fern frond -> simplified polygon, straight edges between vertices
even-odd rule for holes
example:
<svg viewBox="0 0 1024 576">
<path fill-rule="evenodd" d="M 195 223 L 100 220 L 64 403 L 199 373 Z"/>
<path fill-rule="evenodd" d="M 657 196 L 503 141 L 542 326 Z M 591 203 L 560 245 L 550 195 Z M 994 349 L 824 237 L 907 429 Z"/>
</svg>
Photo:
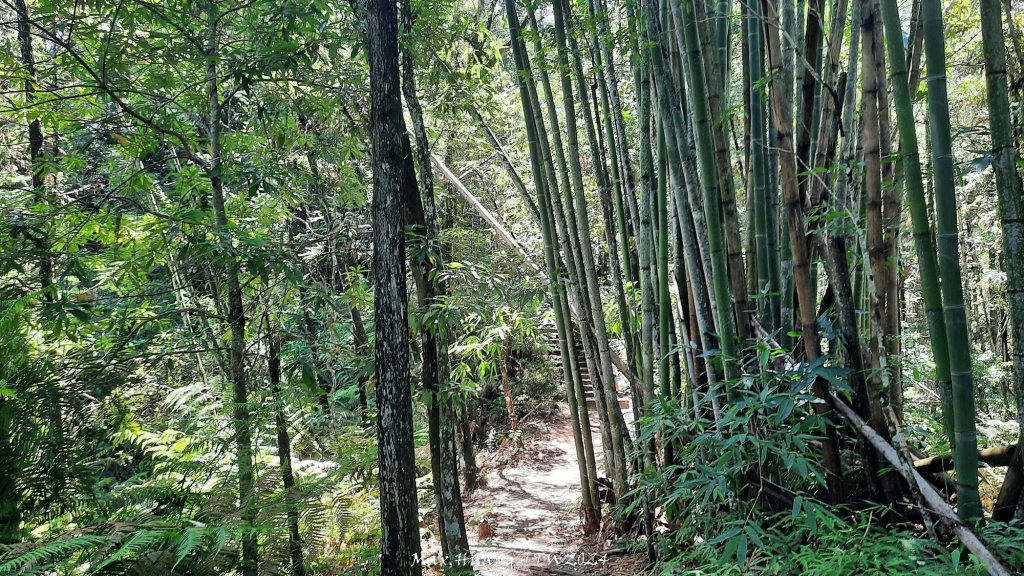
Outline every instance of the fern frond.
<svg viewBox="0 0 1024 576">
<path fill-rule="evenodd" d="M 9 560 L 0 563 L 0 574 L 36 574 L 48 570 L 59 561 L 64 561 L 77 554 L 109 544 L 109 537 L 93 534 L 85 534 L 57 540 L 33 547 L 29 545 L 21 545 L 4 547 L 4 557 L 12 556 Z"/>
</svg>

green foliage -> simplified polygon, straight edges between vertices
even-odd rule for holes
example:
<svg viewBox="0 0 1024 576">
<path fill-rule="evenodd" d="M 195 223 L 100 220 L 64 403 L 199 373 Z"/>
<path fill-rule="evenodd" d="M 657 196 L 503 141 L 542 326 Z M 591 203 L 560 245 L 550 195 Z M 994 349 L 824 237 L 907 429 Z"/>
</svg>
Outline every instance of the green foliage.
<svg viewBox="0 0 1024 576">
<path fill-rule="evenodd" d="M 820 506 L 813 514 L 805 510 L 751 517 L 733 512 L 724 514 L 720 521 L 723 526 L 730 526 L 729 537 L 705 540 L 698 531 L 686 526 L 681 530 L 694 545 L 667 561 L 661 573 L 698 576 L 745 574 L 808 575 L 859 574 L 870 575 L 913 574 L 940 576 L 954 574 L 981 575 L 987 573 L 974 557 L 959 547 L 948 548 L 912 532 L 886 527 L 878 520 L 884 509 L 859 512 L 843 511 L 840 517 Z M 1021 557 L 1019 542 L 1010 543 L 1015 534 L 1018 538 L 1021 531 L 1004 528 L 1003 540 L 988 539 L 1009 559 Z M 738 562 L 736 556 L 729 554 L 729 542 L 742 541 L 745 536 L 750 545 L 745 562 Z M 740 545 L 734 544 L 732 550 L 740 550 Z M 743 527 L 743 532 L 736 532 L 739 526 Z"/>
<path fill-rule="evenodd" d="M 645 500 L 664 511 L 670 520 L 679 519 L 687 529 L 667 533 L 663 544 L 672 557 L 689 548 L 695 535 L 700 535 L 703 546 L 713 548 L 742 567 L 749 560 L 751 551 L 762 546 L 766 535 L 760 523 L 751 519 L 764 505 L 769 509 L 779 503 L 771 500 L 771 491 L 762 492 L 757 488 L 765 481 L 786 487 L 798 494 L 794 511 L 814 519 L 816 514 L 832 515 L 813 500 L 813 492 L 824 484 L 813 444 L 822 434 L 823 424 L 820 418 L 807 410 L 814 398 L 809 389 L 813 379 L 826 370 L 820 361 L 792 372 L 766 371 L 768 377 L 761 381 L 751 377 L 730 386 L 731 399 L 722 408 L 716 424 L 704 418 L 711 412 L 710 396 L 705 393 L 695 407 L 681 408 L 671 405 L 663 399 L 655 406 L 650 417 L 643 420 L 639 445 L 660 436 L 662 442 L 675 444 L 677 464 L 660 471 L 648 468 L 640 478 L 640 486 L 629 498 L 634 507 Z M 764 355 L 763 364 L 767 369 L 769 355 Z M 723 513 L 734 519 L 723 521 Z"/>
<path fill-rule="evenodd" d="M 375 490 L 377 449 L 370 427 L 374 414 L 373 300 L 370 282 L 368 110 L 363 20 L 357 2 L 305 0 L 216 1 L 219 41 L 210 54 L 207 3 L 200 1 L 29 1 L 36 76 L 29 79 L 11 17 L 2 24 L 0 63 L 6 89 L 0 113 L 0 520 L 0 574 L 222 574 L 237 571 L 242 538 L 256 535 L 265 574 L 287 570 L 287 513 L 296 511 L 308 566 L 317 573 L 374 574 L 380 530 Z M 974 560 L 908 532 L 880 527 L 872 513 L 830 509 L 816 499 L 823 482 L 815 449 L 825 423 L 810 412 L 809 380 L 821 376 L 838 392 L 849 392 L 833 357 L 786 373 L 773 368 L 781 352 L 759 344 L 746 359 L 748 375 L 715 391 L 724 399 L 715 424 L 708 390 L 683 408 L 666 400 L 655 404 L 638 440 L 676 444 L 676 466 L 641 471 L 630 506 L 650 500 L 681 526 L 659 538 L 670 571 L 702 566 L 703 573 L 976 573 Z M 448 297 L 410 315 L 411 329 L 430 324 L 451 335 L 452 396 L 477 412 L 478 424 L 499 424 L 506 411 L 500 388 L 503 367 L 509 369 L 515 408 L 521 416 L 544 412 L 563 394 L 543 343 L 545 284 L 496 241 L 479 216 L 439 179 L 436 188 Z M 491 3 L 411 0 L 416 22 L 401 40 L 413 52 L 432 146 L 526 247 L 537 250 L 538 233 L 502 164 L 479 132 L 481 122 L 491 128 L 514 167 L 530 164 L 506 61 L 507 38 Z M 998 214 L 989 173 L 987 117 L 978 112 L 982 99 L 977 6 L 966 0 L 949 3 L 946 30 L 958 82 L 950 96 L 957 126 L 956 155 L 968 310 L 985 441 L 1008 444 L 1013 434 L 1004 311 L 1007 287 L 993 221 Z M 929 454 L 946 453 L 914 261 L 904 257 L 903 378 L 907 437 Z M 243 339 L 257 482 L 253 522 L 241 520 L 233 430 L 225 269 L 239 267 L 247 325 Z M 582 44 L 607 27 L 606 41 L 618 49 L 636 32 L 617 11 L 590 16 L 586 3 L 572 2 Z M 217 65 L 224 163 L 210 168 L 208 65 Z M 827 236 L 860 233 L 846 209 L 824 208 L 808 216 Z M 284 490 L 276 439 L 278 411 L 290 435 L 296 487 Z M 1020 565 L 1020 529 L 991 525 L 982 536 Z M 267 338 L 281 339 L 282 382 L 270 390 Z M 227 226 L 216 224 L 211 197 L 214 176 L 225 183 Z M 40 121 L 45 147 L 33 164 L 27 156 L 27 122 Z M 613 339 L 623 332 L 610 290 L 604 289 L 604 316 Z M 781 503 L 752 479 L 772 482 L 793 493 L 793 503 Z M 858 168 L 837 163 L 806 172 L 827 180 Z M 630 130 L 643 125 L 623 88 L 623 115 Z M 604 224 L 595 210 L 591 222 L 599 256 Z M 541 42 L 550 45 L 546 7 L 539 6 Z M 638 307 L 640 284 L 626 286 L 628 302 Z M 585 174 L 589 204 L 597 202 L 592 174 Z M 423 250 L 422 241 L 409 234 L 410 256 Z M 724 103 L 729 118 L 742 109 L 737 100 Z M 427 443 L 422 421 L 417 422 L 417 446 Z M 369 409 L 363 420 L 360 391 L 368 393 Z M 34 100 L 21 89 L 27 79 L 36 91 Z M 913 235 L 900 233 L 906 254 Z M 33 190 L 33 170 L 44 184 Z"/>
</svg>

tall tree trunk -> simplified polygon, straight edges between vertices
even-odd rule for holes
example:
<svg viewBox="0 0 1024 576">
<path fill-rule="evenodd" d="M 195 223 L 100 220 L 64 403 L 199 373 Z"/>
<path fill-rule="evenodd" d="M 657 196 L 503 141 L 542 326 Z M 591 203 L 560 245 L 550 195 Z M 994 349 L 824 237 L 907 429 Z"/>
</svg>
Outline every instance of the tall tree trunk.
<svg viewBox="0 0 1024 576">
<path fill-rule="evenodd" d="M 610 279 L 615 291 L 630 372 L 628 376 L 633 394 L 635 411 L 642 409 L 643 400 L 637 387 L 639 383 L 636 330 L 633 325 L 633 315 L 626 297 L 623 283 L 631 280 L 629 241 L 626 218 L 622 203 L 622 194 L 615 192 L 614 213 L 611 212 L 612 185 L 609 180 L 592 110 L 586 88 L 586 82 L 576 42 L 569 30 L 571 7 L 562 0 L 557 0 L 553 5 L 556 47 L 558 51 L 558 63 L 565 102 L 565 111 L 570 151 L 569 157 L 574 170 L 579 169 L 578 152 L 573 154 L 575 135 L 575 107 L 572 101 L 573 87 L 567 54 L 573 54 L 573 71 L 576 76 L 576 94 L 582 108 L 584 124 L 600 195 L 604 217 L 610 266 Z M 643 254 L 643 221 L 639 231 L 641 235 L 639 257 L 642 278 L 649 254 Z M 621 241 L 616 241 L 616 229 L 621 235 Z M 619 259 L 617 247 L 621 247 L 622 260 Z M 577 189 L 582 190 L 582 176 Z"/>
<path fill-rule="evenodd" d="M 581 61 L 575 39 L 567 32 L 572 9 L 569 4 L 559 0 L 554 3 L 555 36 L 566 122 L 566 128 L 569 150 L 569 165 L 572 175 L 572 191 L 579 236 L 585 262 L 593 263 L 593 254 L 588 256 L 590 240 L 589 222 L 585 211 L 586 207 L 575 118 L 576 112 L 569 66 L 568 53 L 573 53 L 573 69 L 577 76 L 577 92 L 583 111 L 584 123 L 597 178 L 605 224 L 611 273 L 610 280 L 615 290 L 629 370 L 626 375 L 635 401 L 634 410 L 642 410 L 643 402 L 637 370 L 635 331 L 623 284 L 632 280 L 627 219 L 623 204 L 622 185 L 613 190 L 606 171 L 597 130 L 587 94 Z M 618 256 L 616 237 L 616 221 L 621 235 L 621 262 Z M 600 294 L 598 286 L 588 277 L 588 287 L 592 294 Z M 615 160 L 617 153 L 611 152 L 609 156 L 614 174 L 617 164 Z M 648 257 L 641 253 L 639 257 L 642 268 Z M 613 145 L 614 139 L 609 129 L 608 143 Z M 573 48 L 569 50 L 566 41 L 567 37 Z M 610 196 L 614 196 L 614 214 L 612 204 Z M 611 121 L 606 113 L 606 123 Z"/>
<path fill-rule="evenodd" d="M 699 209 L 691 210 L 690 192 L 696 195 L 699 182 L 693 163 L 693 150 L 690 146 L 689 126 L 682 113 L 682 100 L 671 96 L 676 91 L 667 65 L 666 53 L 670 43 L 654 0 L 646 0 L 643 4 L 644 20 L 647 26 L 647 54 L 654 79 L 655 94 L 658 100 L 658 110 L 666 135 L 666 150 L 669 163 L 676 166 L 667 172 L 677 213 L 682 229 L 683 250 L 686 263 L 686 268 L 695 299 L 695 313 L 702 348 L 704 352 L 715 349 L 714 335 L 716 331 L 712 310 L 712 302 L 706 289 L 705 267 L 698 246 L 697 218 L 694 214 L 703 212 Z M 720 372 L 712 355 L 704 355 L 708 383 L 708 391 L 713 407 L 718 405 L 716 386 Z M 731 319 L 733 315 L 726 304 L 724 315 Z"/>
<path fill-rule="evenodd" d="M 1021 432 L 1017 447 L 1024 446 L 1024 200 L 1017 170 L 1017 158 L 1013 142 L 1013 129 L 1008 88 L 1005 47 L 999 0 L 981 0 L 981 29 L 984 48 L 988 106 L 992 145 L 993 164 L 996 180 L 1003 237 L 1003 255 L 1007 277 L 1007 296 L 1010 328 L 1013 345 L 1012 353 L 1014 390 Z M 1015 457 L 1018 471 L 1024 458 L 1024 449 L 1017 448 Z M 1024 514 L 1024 500 L 1018 495 L 1018 516 Z M 1020 482 L 1018 473 L 1017 491 L 1020 495 Z M 1004 485 L 1003 491 L 1008 490 L 1009 478 Z"/>
<path fill-rule="evenodd" d="M 653 401 L 654 391 L 654 361 L 655 355 L 653 338 L 655 307 L 655 292 L 657 285 L 650 266 L 654 250 L 652 211 L 652 200 L 654 193 L 654 161 L 651 144 L 652 92 L 653 87 L 650 76 L 650 62 L 644 57 L 639 48 L 640 40 L 645 37 L 644 20 L 635 13 L 634 2 L 629 2 L 626 9 L 635 27 L 631 36 L 631 51 L 633 64 L 639 128 L 639 178 L 640 196 L 638 209 L 640 233 L 639 243 L 641 306 L 641 358 L 642 394 L 640 398 L 634 397 L 634 401 L 641 400 L 641 411 L 643 415 L 648 414 Z M 654 449 L 647 447 L 648 465 L 653 465 Z"/>
<path fill-rule="evenodd" d="M 580 205 L 581 196 L 574 202 L 568 202 L 574 193 L 570 181 L 548 74 L 544 62 L 540 62 L 537 69 L 545 95 L 551 126 L 552 141 L 549 146 L 543 115 L 533 82 L 528 82 L 527 87 L 533 102 L 534 119 L 546 174 L 550 185 L 550 198 L 557 230 L 561 237 L 571 279 L 575 277 L 579 303 L 584 314 L 580 319 L 581 335 L 584 339 L 585 349 L 589 345 L 596 370 L 591 373 L 599 376 L 594 389 L 599 411 L 603 412 L 609 444 L 604 447 L 610 456 L 609 469 L 616 493 L 621 495 L 627 492 L 627 459 L 629 436 L 618 402 L 610 349 L 589 235 L 589 223 L 583 230 L 578 219 L 586 217 L 585 205 Z M 526 71 L 532 70 L 521 36 L 517 34 L 512 38 L 520 38 L 521 59 Z M 561 194 L 562 190 L 567 196 L 563 205 Z M 544 54 L 538 44 L 538 55 Z"/>
<path fill-rule="evenodd" d="M 382 543 L 380 564 L 382 576 L 418 576 L 422 573 L 415 479 L 412 402 L 410 385 L 409 336 L 407 302 L 404 200 L 417 192 L 409 139 L 406 133 L 399 92 L 398 18 L 395 3 L 385 0 L 368 0 L 366 4 L 366 34 L 369 65 L 371 110 L 370 127 L 373 167 L 373 257 L 376 337 L 375 344 L 378 416 L 377 420 Z"/>
<path fill-rule="evenodd" d="M 882 38 L 876 31 L 874 11 L 869 4 L 862 13 L 862 32 L 863 52 L 868 59 L 864 67 L 862 107 L 864 123 L 865 183 L 867 233 L 866 238 L 872 290 L 870 301 L 870 320 L 872 327 L 868 334 L 879 334 L 884 338 L 884 319 L 887 315 L 888 295 L 887 282 L 889 278 L 888 268 L 896 264 L 887 260 L 886 234 L 884 214 L 884 185 L 881 144 L 880 92 L 885 90 L 885 79 L 878 74 L 877 58 L 885 57 L 880 45 Z M 884 437 L 889 438 L 880 399 L 884 393 L 882 373 L 885 356 L 884 343 L 869 337 L 870 363 L 872 373 L 865 396 L 859 402 L 863 417 Z"/>
<path fill-rule="evenodd" d="M 903 207 L 902 188 L 897 184 L 902 178 L 902 164 L 885 161 L 882 165 L 883 183 L 882 211 L 884 251 L 882 257 L 886 264 L 881 269 L 885 276 L 882 282 L 884 289 L 884 307 L 880 310 L 883 314 L 877 323 L 880 328 L 881 340 L 878 345 L 881 363 L 885 367 L 879 373 L 887 378 L 883 389 L 899 422 L 903 418 L 903 395 L 900 366 L 901 332 L 901 313 L 902 305 L 900 295 L 899 235 L 901 230 Z M 881 89 L 876 91 L 880 154 L 882 158 L 892 157 L 893 134 L 888 91 Z M 874 45 L 876 76 L 883 87 L 887 74 L 887 66 L 882 36 L 878 35 Z M 874 0 L 873 11 L 879 13 L 878 1 Z"/>
<path fill-rule="evenodd" d="M 475 404 L 464 402 L 457 407 L 454 417 L 457 422 L 457 442 L 459 446 L 463 464 L 462 475 L 462 485 L 468 488 L 478 486 L 478 471 L 476 461 L 476 452 L 474 432 L 476 428 L 475 420 L 476 414 Z"/>
<path fill-rule="evenodd" d="M 598 36 L 595 40 L 599 46 L 595 53 L 595 62 L 603 73 L 603 87 L 607 92 L 609 103 L 609 111 L 613 124 L 614 134 L 609 134 L 609 139 L 614 135 L 621 165 L 622 192 L 629 210 L 631 221 L 636 222 L 639 218 L 632 161 L 629 152 L 629 145 L 618 87 L 612 41 L 608 25 L 608 11 L 604 0 L 589 0 L 592 14 L 596 20 Z"/>
<path fill-rule="evenodd" d="M 709 107 L 704 63 L 700 53 L 698 34 L 691 3 L 691 13 L 683 15 L 683 8 L 672 2 L 673 15 L 684 31 L 691 85 L 689 93 L 700 166 L 700 175 L 703 193 L 703 207 L 707 222 L 715 300 L 717 304 L 717 324 L 726 380 L 733 381 L 739 377 L 739 368 L 737 362 L 737 327 L 736 316 L 730 305 L 734 298 L 729 275 L 728 250 L 722 210 L 722 198 L 720 178 L 731 177 L 731 171 L 720 175 L 715 153 L 715 145 Z M 739 284 L 745 295 L 745 281 Z"/>
<path fill-rule="evenodd" d="M 586 77 L 583 71 L 581 53 L 575 35 L 568 32 L 572 19 L 571 4 L 565 3 L 556 7 L 556 30 L 560 29 L 568 43 L 568 52 L 572 55 L 578 95 L 584 112 L 584 123 L 600 186 L 604 185 L 610 195 L 613 186 L 604 167 L 604 158 L 598 126 L 596 96 L 593 100 L 595 108 L 591 109 L 591 100 L 587 94 Z M 597 529 L 600 516 L 600 500 L 597 493 L 596 477 L 596 464 L 588 406 L 585 399 L 582 381 L 575 354 L 571 354 L 572 378 L 576 388 L 579 405 L 578 417 L 587 457 L 586 463 L 590 481 L 591 501 L 595 507 L 593 516 L 594 520 L 593 528 Z M 623 228 L 619 229 L 623 231 L 623 271 L 628 274 L 628 239 Z M 569 324 L 567 333 L 569 350 L 576 350 L 575 337 Z M 571 318 L 567 295 L 563 291 L 563 296 L 566 318 Z M 616 166 L 614 156 L 611 161 L 612 169 Z M 588 517 L 584 509 L 584 517 L 585 527 Z M 562 18 L 562 26 L 558 26 L 558 17 Z M 612 179 L 618 179 L 613 174 Z"/>
<path fill-rule="evenodd" d="M 666 156 L 666 137 L 663 125 L 660 121 L 657 126 L 658 144 L 657 152 L 658 164 L 658 179 L 656 205 L 657 228 L 658 316 L 659 387 L 661 396 L 670 405 L 675 405 L 671 388 L 670 375 L 670 366 L 669 333 L 672 320 L 668 262 L 668 195 L 667 176 L 668 162 Z M 663 466 L 667 468 L 674 465 L 673 445 L 663 440 Z"/>
<path fill-rule="evenodd" d="M 743 257 L 743 245 L 736 202 L 733 164 L 728 133 L 730 124 L 727 88 L 730 74 L 727 59 L 721 67 L 721 61 L 714 55 L 718 48 L 712 46 L 708 24 L 710 20 L 706 5 L 701 2 L 690 2 L 693 17 L 680 18 L 680 14 L 690 14 L 684 10 L 676 12 L 677 23 L 684 28 L 684 42 L 696 39 L 696 48 L 691 44 L 685 44 L 691 68 L 691 79 L 694 70 L 700 69 L 693 64 L 694 52 L 698 51 L 703 62 L 709 119 L 713 127 L 711 134 L 714 143 L 715 159 L 718 167 L 722 224 L 725 235 L 726 255 L 735 322 L 736 336 L 741 343 L 751 336 L 751 324 L 749 319 L 751 312 L 747 290 L 746 267 Z M 730 13 L 725 20 L 731 22 L 731 7 Z"/>
<path fill-rule="evenodd" d="M 842 105 L 842 130 L 843 140 L 840 153 L 840 165 L 843 171 L 836 179 L 832 196 L 838 210 L 847 212 L 852 216 L 856 210 L 851 194 L 855 171 L 853 166 L 855 159 L 856 145 L 859 140 L 855 131 L 857 95 L 856 87 L 861 73 L 861 13 L 862 1 L 852 0 L 851 19 L 847 66 L 847 88 Z"/>
<path fill-rule="evenodd" d="M 939 273 L 928 215 L 928 205 L 925 197 L 911 96 L 909 90 L 905 55 L 902 40 L 894 40 L 903 37 L 898 17 L 891 22 L 887 2 L 882 5 L 881 15 L 885 23 L 885 30 L 893 81 L 893 92 L 899 129 L 901 165 L 904 175 L 904 183 L 910 207 L 915 245 L 918 257 L 922 288 L 939 391 L 943 401 L 943 419 L 951 444 L 955 444 L 950 364 L 950 352 L 947 342 L 947 327 L 944 321 L 943 298 L 940 290 Z M 887 121 L 879 118 L 880 129 L 887 127 Z M 863 7 L 865 11 L 870 10 L 871 1 Z"/>
<path fill-rule="evenodd" d="M 723 103 L 728 103 L 730 82 L 729 73 L 729 67 L 731 48 L 731 31 L 733 16 L 733 5 L 732 0 L 717 0 L 717 5 L 715 11 L 715 30 L 714 47 L 716 54 L 716 67 L 718 71 L 719 91 L 722 96 Z"/>
<path fill-rule="evenodd" d="M 753 232 L 755 253 L 757 288 L 754 293 L 758 300 L 758 317 L 770 332 L 780 327 L 778 318 L 774 317 L 774 308 L 770 305 L 769 294 L 776 293 L 779 289 L 771 275 L 769 233 L 770 225 L 768 193 L 766 180 L 768 175 L 767 158 L 767 129 L 765 109 L 763 44 L 762 40 L 763 28 L 759 15 L 760 11 L 748 5 L 744 6 L 747 35 L 745 44 L 748 58 L 746 66 L 749 79 L 748 112 L 750 128 L 750 191 L 753 207 L 751 228 Z"/>
<path fill-rule="evenodd" d="M 803 61 L 800 66 L 804 69 L 798 88 L 800 95 L 797 123 L 796 146 L 797 170 L 802 173 L 808 170 L 812 157 L 812 140 L 815 134 L 816 98 L 818 83 L 821 70 L 820 53 L 823 37 L 822 23 L 824 15 L 825 0 L 808 0 L 802 50 Z M 806 193 L 810 178 L 801 177 L 800 181 L 802 193 Z"/>
</svg>

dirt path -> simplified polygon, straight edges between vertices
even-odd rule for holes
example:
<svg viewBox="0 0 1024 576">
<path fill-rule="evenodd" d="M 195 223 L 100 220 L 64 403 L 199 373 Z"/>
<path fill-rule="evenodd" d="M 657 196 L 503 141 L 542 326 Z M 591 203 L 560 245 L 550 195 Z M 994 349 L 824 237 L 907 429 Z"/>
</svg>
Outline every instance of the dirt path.
<svg viewBox="0 0 1024 576">
<path fill-rule="evenodd" d="M 567 408 L 562 404 L 559 414 L 548 422 L 528 422 L 524 427 L 522 448 L 508 446 L 494 453 L 487 453 L 482 472 L 486 482 L 465 500 L 465 510 L 474 564 L 478 574 L 486 576 L 531 576 L 547 574 L 630 575 L 639 573 L 639 560 L 627 555 L 609 554 L 600 547 L 596 537 L 584 538 L 579 517 L 580 489 L 571 424 Z M 514 453 L 507 463 L 502 463 L 511 449 Z M 490 531 L 490 536 L 481 527 L 485 522 Z"/>
</svg>

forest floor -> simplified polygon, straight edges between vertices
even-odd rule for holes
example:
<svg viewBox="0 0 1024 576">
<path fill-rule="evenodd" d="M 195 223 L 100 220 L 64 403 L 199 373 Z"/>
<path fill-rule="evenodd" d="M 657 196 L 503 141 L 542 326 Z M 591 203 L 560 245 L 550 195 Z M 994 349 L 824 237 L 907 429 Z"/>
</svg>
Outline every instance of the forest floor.
<svg viewBox="0 0 1024 576">
<path fill-rule="evenodd" d="M 476 575 L 486 576 L 590 575 L 597 576 L 625 576 L 643 573 L 643 559 L 616 549 L 609 543 L 606 524 L 604 536 L 584 537 L 579 515 L 580 498 L 579 479 L 568 408 L 563 403 L 552 417 L 546 420 L 527 420 L 522 427 L 518 441 L 507 440 L 494 451 L 480 453 L 481 483 L 465 500 L 465 514 Z"/>
</svg>

